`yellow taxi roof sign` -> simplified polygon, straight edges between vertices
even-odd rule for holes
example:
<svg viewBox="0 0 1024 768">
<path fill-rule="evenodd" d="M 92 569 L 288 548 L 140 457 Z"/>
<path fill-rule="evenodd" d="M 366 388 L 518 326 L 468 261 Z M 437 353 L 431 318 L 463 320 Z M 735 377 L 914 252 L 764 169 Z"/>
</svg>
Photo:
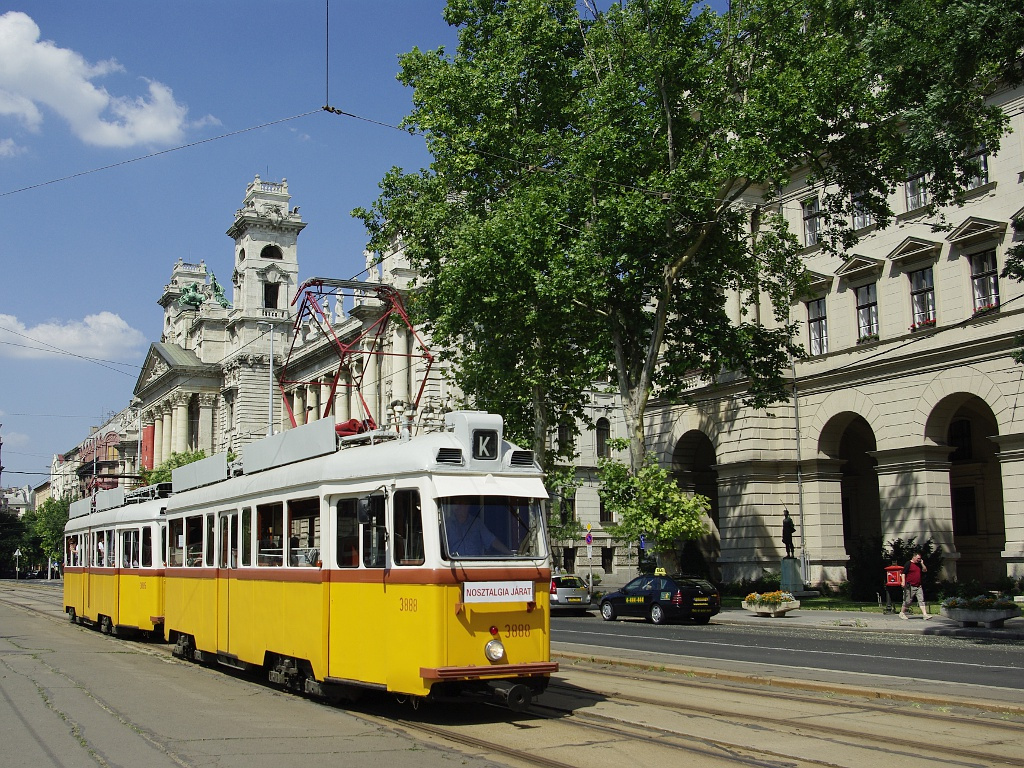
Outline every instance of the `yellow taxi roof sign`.
<svg viewBox="0 0 1024 768">
<path fill-rule="evenodd" d="M 654 575 L 659 576 L 663 576 L 667 575 L 666 569 L 662 567 L 659 567 L 655 569 Z"/>
</svg>

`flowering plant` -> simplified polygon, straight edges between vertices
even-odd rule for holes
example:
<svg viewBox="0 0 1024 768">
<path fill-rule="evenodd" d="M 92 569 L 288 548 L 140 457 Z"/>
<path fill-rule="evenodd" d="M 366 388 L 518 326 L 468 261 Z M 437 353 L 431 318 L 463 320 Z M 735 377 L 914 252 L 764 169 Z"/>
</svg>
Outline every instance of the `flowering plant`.
<svg viewBox="0 0 1024 768">
<path fill-rule="evenodd" d="M 756 605 L 778 606 L 786 602 L 790 602 L 795 600 L 794 596 L 789 592 L 777 591 L 760 594 L 755 592 L 748 594 L 745 599 L 745 603 Z"/>
<path fill-rule="evenodd" d="M 975 308 L 973 314 L 975 316 L 983 315 L 998 309 L 999 305 L 996 303 L 987 303 L 989 304 L 982 305 Z"/>
<path fill-rule="evenodd" d="M 875 342 L 879 340 L 879 335 L 876 333 L 875 333 L 862 336 L 857 340 L 856 344 L 862 344 L 866 343 Z"/>
<path fill-rule="evenodd" d="M 969 598 L 957 597 L 953 597 L 943 600 L 941 604 L 942 608 L 956 608 L 976 610 L 984 610 L 988 609 L 999 610 L 1003 610 L 1016 607 L 1015 602 L 1011 598 L 1003 596 L 978 596 Z"/>
<path fill-rule="evenodd" d="M 912 324 L 908 330 L 913 331 L 923 328 L 935 327 L 936 322 L 935 318 L 927 318 Z"/>
</svg>

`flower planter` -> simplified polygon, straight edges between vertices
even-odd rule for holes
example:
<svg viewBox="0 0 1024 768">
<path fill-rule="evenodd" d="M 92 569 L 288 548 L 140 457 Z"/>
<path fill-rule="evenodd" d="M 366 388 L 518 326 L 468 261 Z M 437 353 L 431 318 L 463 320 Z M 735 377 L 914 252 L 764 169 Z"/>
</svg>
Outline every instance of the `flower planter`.
<svg viewBox="0 0 1024 768">
<path fill-rule="evenodd" d="M 1016 607 L 987 609 L 977 608 L 953 608 L 941 607 L 941 614 L 965 627 L 974 627 L 980 625 L 990 628 L 996 628 L 1003 627 L 1004 621 L 1021 615 L 1021 608 Z"/>
<path fill-rule="evenodd" d="M 797 600 L 792 600 L 776 604 L 762 603 L 755 603 L 744 601 L 741 603 L 743 608 L 752 612 L 759 616 L 772 617 L 782 616 L 787 612 L 799 608 L 801 603 Z"/>
</svg>

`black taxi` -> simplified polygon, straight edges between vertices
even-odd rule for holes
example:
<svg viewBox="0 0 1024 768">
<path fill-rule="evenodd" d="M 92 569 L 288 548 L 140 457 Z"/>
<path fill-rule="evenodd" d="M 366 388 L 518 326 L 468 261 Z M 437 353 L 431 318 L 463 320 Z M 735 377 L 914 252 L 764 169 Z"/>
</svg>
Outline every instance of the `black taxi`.
<svg viewBox="0 0 1024 768">
<path fill-rule="evenodd" d="M 691 620 L 696 623 L 705 624 L 720 611 L 721 603 L 719 590 L 709 582 L 697 577 L 682 575 L 667 575 L 660 568 L 655 573 L 642 575 L 629 582 L 620 590 L 606 594 L 601 598 L 600 607 L 602 618 L 608 622 L 620 617 L 641 617 L 655 624 L 661 624 L 673 620 Z"/>
</svg>

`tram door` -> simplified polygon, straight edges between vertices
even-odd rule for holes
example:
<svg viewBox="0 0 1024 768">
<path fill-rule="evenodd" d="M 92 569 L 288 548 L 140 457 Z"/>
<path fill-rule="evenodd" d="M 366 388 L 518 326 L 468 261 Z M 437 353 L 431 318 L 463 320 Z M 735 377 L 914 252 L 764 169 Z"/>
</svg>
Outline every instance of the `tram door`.
<svg viewBox="0 0 1024 768">
<path fill-rule="evenodd" d="M 237 512 L 220 512 L 218 516 L 218 538 L 219 544 L 217 561 L 218 575 L 217 583 L 218 599 L 217 621 L 218 651 L 230 652 L 230 636 L 229 638 L 231 592 L 234 584 L 233 571 L 238 565 L 238 539 Z"/>
</svg>

